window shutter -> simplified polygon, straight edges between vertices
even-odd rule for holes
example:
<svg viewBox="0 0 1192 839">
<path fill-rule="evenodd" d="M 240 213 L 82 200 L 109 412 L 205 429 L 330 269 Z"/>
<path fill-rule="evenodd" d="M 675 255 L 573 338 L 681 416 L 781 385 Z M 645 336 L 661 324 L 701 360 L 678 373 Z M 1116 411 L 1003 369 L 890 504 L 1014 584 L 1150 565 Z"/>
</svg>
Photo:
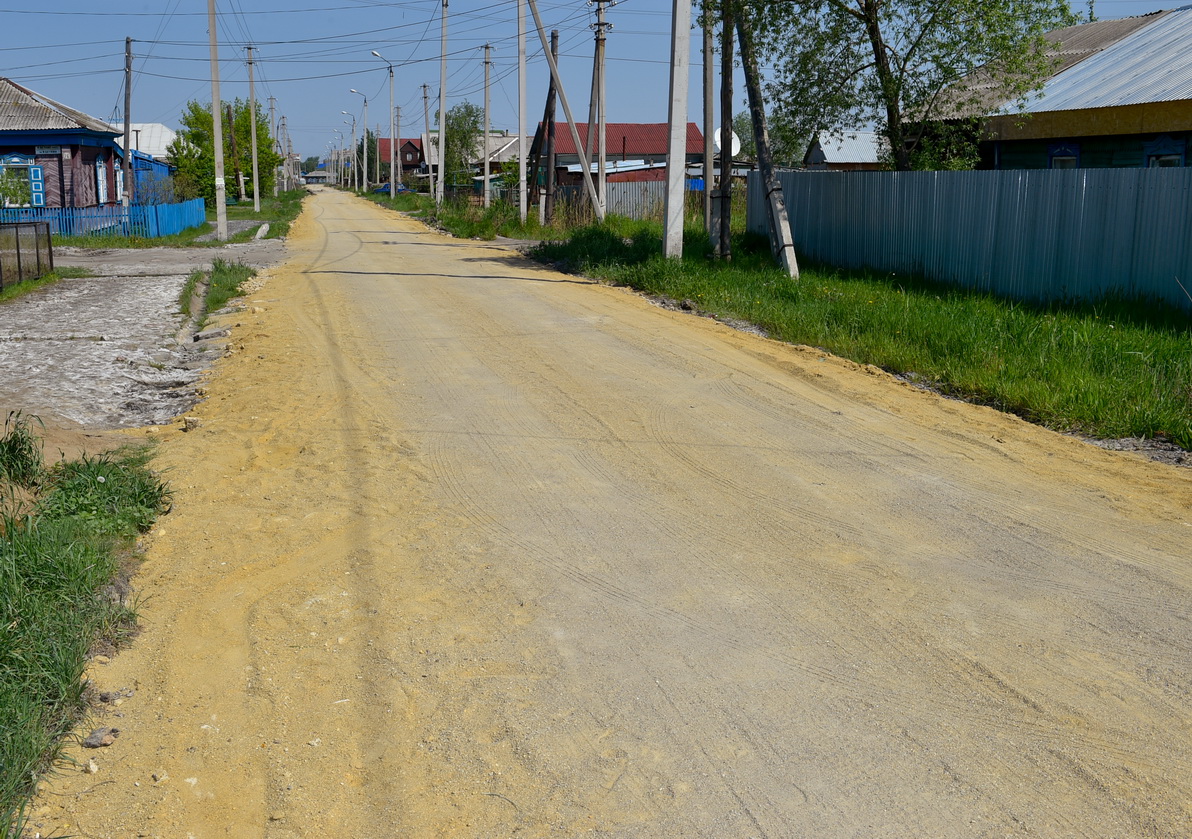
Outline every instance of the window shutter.
<svg viewBox="0 0 1192 839">
<path fill-rule="evenodd" d="M 29 170 L 31 193 L 31 202 L 33 207 L 45 207 L 45 193 L 44 170 L 42 166 L 31 166 Z"/>
</svg>

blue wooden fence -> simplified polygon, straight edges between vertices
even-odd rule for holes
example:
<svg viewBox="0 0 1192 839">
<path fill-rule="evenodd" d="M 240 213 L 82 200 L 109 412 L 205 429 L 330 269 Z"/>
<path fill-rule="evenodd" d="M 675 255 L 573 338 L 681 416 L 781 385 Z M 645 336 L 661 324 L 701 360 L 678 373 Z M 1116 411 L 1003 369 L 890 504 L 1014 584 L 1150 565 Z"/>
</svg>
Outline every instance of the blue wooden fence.
<svg viewBox="0 0 1192 839">
<path fill-rule="evenodd" d="M 187 202 L 176 204 L 134 205 L 128 208 L 117 206 L 78 208 L 16 208 L 0 209 L 0 222 L 48 222 L 53 235 L 70 236 L 100 234 L 157 238 L 176 234 L 184 230 L 201 225 L 207 221 L 203 199 L 194 199 Z"/>
<path fill-rule="evenodd" d="M 1181 284 L 1192 293 L 1192 169 L 1182 168 L 945 172 L 793 172 L 780 175 L 797 254 L 836 266 L 915 274 L 1020 300 L 1095 299 L 1111 292 L 1155 297 L 1185 308 L 1191 303 Z M 767 223 L 756 171 L 749 179 L 748 229 L 765 235 Z"/>
</svg>

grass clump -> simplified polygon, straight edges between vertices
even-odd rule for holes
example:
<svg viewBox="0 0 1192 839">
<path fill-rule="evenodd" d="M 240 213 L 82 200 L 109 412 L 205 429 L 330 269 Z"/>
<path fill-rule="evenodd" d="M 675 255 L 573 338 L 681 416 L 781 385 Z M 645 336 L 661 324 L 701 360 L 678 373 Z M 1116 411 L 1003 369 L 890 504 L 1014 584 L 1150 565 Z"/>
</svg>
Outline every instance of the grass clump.
<svg viewBox="0 0 1192 839">
<path fill-rule="evenodd" d="M 205 272 L 197 270 L 190 274 L 184 284 L 179 296 L 179 310 L 181 314 L 189 318 L 199 313 L 192 312 L 192 299 L 196 289 L 205 280 Z"/>
<path fill-rule="evenodd" d="M 26 803 L 39 775 L 50 767 L 64 739 L 82 717 L 86 702 L 82 675 L 89 651 L 98 640 L 116 641 L 135 623 L 134 613 L 112 586 L 132 538 L 148 529 L 156 516 L 168 508 L 170 490 L 148 471 L 146 450 L 127 450 L 60 464 L 47 470 L 40 466 L 40 444 L 35 462 L 30 449 L 28 422 L 7 425 L 0 450 L 20 452 L 28 474 L 39 473 L 24 513 L 0 513 L 0 839 L 14 839 L 21 834 Z"/>
<path fill-rule="evenodd" d="M 736 235 L 732 263 L 710 259 L 707 238 L 698 227 L 687 228 L 684 260 L 662 258 L 662 229 L 657 223 L 610 219 L 605 225 L 580 228 L 563 241 L 541 244 L 534 257 L 650 293 L 691 301 L 708 314 L 755 323 L 776 339 L 818 347 L 863 364 L 872 364 L 948 394 L 1008 411 L 1051 428 L 1104 438 L 1127 437 L 1163 438 L 1192 449 L 1192 332 L 1187 315 L 1157 301 L 1108 298 L 1092 303 L 1023 303 L 909 277 L 804 265 L 801 280 L 793 281 L 774 266 L 765 238 Z"/>
<path fill-rule="evenodd" d="M 225 306 L 229 300 L 240 294 L 242 284 L 250 278 L 256 275 L 256 270 L 241 263 L 231 263 L 221 259 L 216 259 L 213 263 L 206 298 L 206 312 L 212 312 L 217 311 Z"/>
<path fill-rule="evenodd" d="M 3 435 L 0 439 L 0 481 L 24 488 L 33 487 L 41 478 L 44 470 L 41 443 L 40 439 L 33 430 L 33 422 L 37 419 L 24 416 L 20 411 L 11 411 L 6 419 Z"/>
</svg>

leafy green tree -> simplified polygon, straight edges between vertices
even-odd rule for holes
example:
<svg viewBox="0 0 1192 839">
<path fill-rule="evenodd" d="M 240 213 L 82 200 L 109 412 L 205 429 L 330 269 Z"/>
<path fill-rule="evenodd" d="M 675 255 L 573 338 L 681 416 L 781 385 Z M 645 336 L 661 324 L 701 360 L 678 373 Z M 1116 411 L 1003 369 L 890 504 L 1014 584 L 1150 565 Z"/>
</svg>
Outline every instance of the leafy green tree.
<svg viewBox="0 0 1192 839">
<path fill-rule="evenodd" d="M 209 204 L 215 201 L 215 184 L 214 184 L 214 127 L 209 103 L 188 102 L 180 119 L 182 128 L 166 152 L 171 165 L 176 167 L 175 190 L 180 201 L 202 196 Z M 225 177 L 227 177 L 229 194 L 235 187 L 232 174 L 238 166 L 249 181 L 248 194 L 252 194 L 252 147 L 251 147 L 252 116 L 247 102 L 239 99 L 225 105 L 223 120 Z M 256 107 L 258 167 L 261 182 L 261 196 L 272 193 L 276 169 L 284 159 L 273 151 L 274 144 L 269 130 L 269 121 L 259 102 Z M 230 104 L 233 114 L 230 126 L 226 115 L 226 106 Z M 237 154 L 234 159 L 231 140 L 234 132 Z"/>
<path fill-rule="evenodd" d="M 0 167 L 0 207 L 8 206 L 21 207 L 30 205 L 32 200 L 32 194 L 28 171 L 25 167 L 16 167 L 10 168 Z"/>
<path fill-rule="evenodd" d="M 444 183 L 453 186 L 470 185 L 474 164 L 482 153 L 482 130 L 484 114 L 483 108 L 464 100 L 447 110 L 445 147 L 440 169 L 444 174 Z"/>
<path fill-rule="evenodd" d="M 714 13 L 722 2 L 731 2 L 752 26 L 761 58 L 774 69 L 765 91 L 771 106 L 775 137 L 793 147 L 822 130 L 843 131 L 874 123 L 889 139 L 893 166 L 908 170 L 927 125 L 942 118 L 977 115 L 1006 99 L 1022 101 L 1050 75 L 1054 66 L 1045 32 L 1077 22 L 1066 0 L 707 0 L 706 9 Z M 957 85 L 963 78 L 974 74 L 981 84 Z"/>
<path fill-rule="evenodd" d="M 304 174 L 308 174 L 317 170 L 321 159 L 317 156 L 309 156 L 302 162 L 301 170 Z"/>
<path fill-rule="evenodd" d="M 748 111 L 742 111 L 734 116 L 732 121 L 733 131 L 740 140 L 740 151 L 737 157 L 749 160 L 756 159 L 757 152 L 753 132 L 751 116 Z"/>
</svg>

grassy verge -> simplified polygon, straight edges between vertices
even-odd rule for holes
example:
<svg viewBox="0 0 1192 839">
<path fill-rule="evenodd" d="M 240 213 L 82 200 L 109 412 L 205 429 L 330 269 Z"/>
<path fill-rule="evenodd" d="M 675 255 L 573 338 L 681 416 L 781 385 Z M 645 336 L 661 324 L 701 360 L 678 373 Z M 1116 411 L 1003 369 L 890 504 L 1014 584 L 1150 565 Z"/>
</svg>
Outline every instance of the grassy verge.
<svg viewBox="0 0 1192 839">
<path fill-rule="evenodd" d="M 565 241 L 540 244 L 534 257 L 646 292 L 693 302 L 702 312 L 755 323 L 779 340 L 819 347 L 856 362 L 876 365 L 948 394 L 1005 410 L 1052 428 L 1100 437 L 1162 437 L 1192 449 L 1192 332 L 1187 315 L 1164 303 L 1109 298 L 1095 303 L 1031 305 L 906 277 L 805 266 L 800 281 L 792 281 L 774 267 L 765 242 L 745 235 L 736 237 L 733 263 L 727 264 L 709 258 L 706 238 L 698 228 L 688 228 L 683 261 L 667 261 L 661 255 L 661 226 L 612 218 L 606 225 L 577 229 Z"/>
<path fill-rule="evenodd" d="M 54 271 L 39 278 L 16 283 L 0 290 L 0 304 L 16 299 L 37 289 L 54 283 L 61 279 L 72 278 L 83 278 L 92 276 L 92 272 L 86 268 L 69 266 L 61 266 Z"/>
<path fill-rule="evenodd" d="M 207 211 L 207 222 L 174 235 L 156 238 L 102 234 L 83 236 L 58 236 L 54 238 L 55 246 L 91 248 L 126 248 L 131 249 L 161 247 L 219 247 L 229 243 L 239 243 L 248 241 L 255 237 L 257 227 L 235 233 L 225 241 L 212 240 L 198 241 L 199 237 L 209 234 L 215 229 L 216 211 L 210 207 Z M 228 220 L 250 220 L 259 224 L 269 223 L 270 229 L 265 238 L 277 238 L 287 235 L 291 224 L 301 212 L 302 200 L 307 193 L 304 188 L 281 193 L 277 198 L 267 197 L 262 199 L 260 213 L 254 212 L 251 202 L 226 207 Z"/>
<path fill-rule="evenodd" d="M 42 461 L 40 445 L 28 419 L 10 415 L 0 446 L 0 488 L 10 500 L 0 517 L 0 839 L 14 839 L 22 833 L 25 804 L 40 774 L 50 767 L 63 741 L 85 712 L 86 700 L 82 675 L 89 651 L 98 641 L 116 642 L 134 625 L 135 615 L 111 585 L 136 535 L 146 530 L 169 503 L 169 490 L 148 471 L 146 450 L 119 452 L 46 467 Z"/>
<path fill-rule="evenodd" d="M 209 284 L 206 296 L 206 313 L 217 311 L 225 306 L 229 300 L 240 294 L 242 284 L 256 273 L 255 269 L 240 263 L 230 263 L 217 258 L 213 263 Z"/>
<path fill-rule="evenodd" d="M 189 275 L 179 295 L 179 312 L 187 318 L 190 318 L 200 313 L 192 312 L 192 298 L 196 289 L 205 278 L 205 272 L 200 270 L 196 270 Z"/>
</svg>

